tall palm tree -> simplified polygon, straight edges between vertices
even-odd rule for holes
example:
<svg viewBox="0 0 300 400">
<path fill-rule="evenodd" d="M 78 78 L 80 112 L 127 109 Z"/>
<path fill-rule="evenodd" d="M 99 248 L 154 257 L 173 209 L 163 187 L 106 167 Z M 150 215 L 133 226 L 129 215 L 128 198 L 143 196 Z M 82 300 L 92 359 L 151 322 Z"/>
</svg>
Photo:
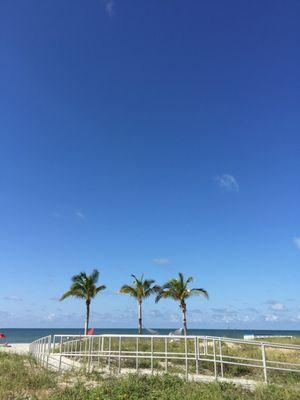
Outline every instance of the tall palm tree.
<svg viewBox="0 0 300 400">
<path fill-rule="evenodd" d="M 187 325 L 186 310 L 187 312 L 186 300 L 190 297 L 196 295 L 202 295 L 208 299 L 208 293 L 205 289 L 201 288 L 194 288 L 190 289 L 188 286 L 193 280 L 192 276 L 185 280 L 184 275 L 180 272 L 178 278 L 171 279 L 167 282 L 161 287 L 157 287 L 156 290 L 157 291 L 156 302 L 163 298 L 170 298 L 174 300 L 179 302 L 179 306 L 182 312 L 183 324 L 184 334 L 187 335 Z"/>
<path fill-rule="evenodd" d="M 155 281 L 151 279 L 144 279 L 143 274 L 139 279 L 135 275 L 131 275 L 133 279 L 133 285 L 124 284 L 121 288 L 120 293 L 124 294 L 128 294 L 136 299 L 138 304 L 138 334 L 142 334 L 142 303 L 144 299 L 148 297 L 155 292 L 155 288 L 153 285 Z"/>
<path fill-rule="evenodd" d="M 72 283 L 69 290 L 61 296 L 60 301 L 61 301 L 69 297 L 73 297 L 80 298 L 84 299 L 86 304 L 86 314 L 85 331 L 86 335 L 88 330 L 89 325 L 90 313 L 90 304 L 92 299 L 100 292 L 107 288 L 105 285 L 96 286 L 99 278 L 99 273 L 97 269 L 94 269 L 91 275 L 88 275 L 84 272 L 78 273 L 80 274 L 72 276 Z"/>
</svg>

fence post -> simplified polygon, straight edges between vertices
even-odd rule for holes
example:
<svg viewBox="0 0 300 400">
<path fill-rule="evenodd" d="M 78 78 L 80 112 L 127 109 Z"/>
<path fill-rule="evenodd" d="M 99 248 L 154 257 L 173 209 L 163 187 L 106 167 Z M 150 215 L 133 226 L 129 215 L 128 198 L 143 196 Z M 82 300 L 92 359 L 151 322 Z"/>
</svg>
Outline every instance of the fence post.
<svg viewBox="0 0 300 400">
<path fill-rule="evenodd" d="M 219 340 L 219 354 L 220 358 L 221 372 L 221 376 L 223 379 L 224 375 L 223 361 L 222 352 L 222 346 L 221 337 Z"/>
<path fill-rule="evenodd" d="M 151 338 L 151 372 L 153 375 L 153 359 L 154 353 L 153 355 L 154 351 L 154 342 L 153 344 L 154 339 L 152 335 Z"/>
<path fill-rule="evenodd" d="M 264 376 L 264 382 L 267 383 L 267 373 L 266 356 L 265 346 L 262 342 L 261 346 L 262 354 L 262 360 Z"/>
<path fill-rule="evenodd" d="M 121 370 L 121 350 L 122 342 L 122 338 L 123 337 L 119 336 L 119 360 L 118 371 L 120 374 Z"/>
<path fill-rule="evenodd" d="M 138 363 L 139 359 L 138 361 L 139 346 L 139 338 L 137 335 L 136 342 L 136 370 L 138 370 L 139 362 Z"/>
<path fill-rule="evenodd" d="M 186 380 L 188 380 L 188 350 L 187 341 L 187 337 L 186 335 L 184 339 L 185 341 L 185 370 Z"/>
<path fill-rule="evenodd" d="M 165 338 L 165 372 L 169 371 L 168 370 L 168 359 L 167 355 L 168 351 L 168 344 L 167 340 L 169 339 Z"/>
<path fill-rule="evenodd" d="M 91 357 L 92 359 L 91 355 L 92 349 L 93 340 L 93 336 L 90 336 L 88 339 L 89 343 L 88 350 L 88 373 L 92 372 L 91 371 Z"/>
<path fill-rule="evenodd" d="M 198 337 L 196 337 L 194 338 L 195 344 L 195 355 L 196 371 L 197 376 L 199 373 L 199 367 L 198 352 L 198 345 L 199 345 L 198 341 Z"/>
<path fill-rule="evenodd" d="M 60 354 L 62 351 L 62 342 L 63 338 L 61 335 L 60 342 Z"/>
<path fill-rule="evenodd" d="M 109 355 L 108 362 L 108 367 L 110 371 L 111 357 L 111 336 L 109 336 L 109 344 L 108 351 Z"/>
<path fill-rule="evenodd" d="M 213 349 L 214 365 L 214 374 L 216 381 L 217 379 L 217 369 L 216 354 L 216 348 L 215 339 L 213 339 Z"/>
<path fill-rule="evenodd" d="M 62 356 L 60 353 L 59 360 L 59 364 L 58 371 L 61 371 L 62 357 Z"/>
<path fill-rule="evenodd" d="M 99 352 L 98 359 L 98 363 L 100 367 L 100 358 L 101 360 L 100 353 L 101 355 L 100 350 L 101 342 L 101 338 L 99 335 L 98 342 L 98 354 Z"/>
</svg>

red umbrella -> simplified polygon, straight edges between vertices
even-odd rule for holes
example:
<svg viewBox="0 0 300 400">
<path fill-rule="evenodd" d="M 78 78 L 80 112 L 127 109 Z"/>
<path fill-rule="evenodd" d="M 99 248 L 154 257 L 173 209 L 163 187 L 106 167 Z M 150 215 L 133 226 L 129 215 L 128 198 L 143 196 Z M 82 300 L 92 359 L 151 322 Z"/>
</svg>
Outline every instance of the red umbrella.
<svg viewBox="0 0 300 400">
<path fill-rule="evenodd" d="M 6 337 L 4 333 L 0 333 L 0 338 L 5 338 Z"/>
</svg>

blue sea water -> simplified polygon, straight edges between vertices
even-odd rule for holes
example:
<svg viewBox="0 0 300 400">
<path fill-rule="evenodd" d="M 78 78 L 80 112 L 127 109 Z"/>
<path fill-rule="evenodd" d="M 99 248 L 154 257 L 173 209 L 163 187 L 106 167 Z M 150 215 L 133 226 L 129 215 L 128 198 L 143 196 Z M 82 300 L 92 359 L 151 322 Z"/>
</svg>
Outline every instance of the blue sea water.
<svg viewBox="0 0 300 400">
<path fill-rule="evenodd" d="M 6 335 L 6 338 L 2 340 L 10 343 L 29 343 L 41 337 L 49 335 L 62 334 L 72 335 L 77 334 L 83 334 L 83 330 L 79 328 L 58 328 L 54 329 L 42 328 L 31 329 L 27 328 L 22 329 L 10 328 L 1 328 L 0 331 Z M 224 337 L 237 338 L 242 338 L 244 334 L 265 335 L 283 335 L 300 336 L 300 331 L 282 330 L 236 330 L 226 329 L 222 330 L 218 329 L 189 329 L 189 334 L 194 335 L 203 335 Z M 137 329 L 114 329 L 95 329 L 95 334 L 109 333 L 116 334 L 133 334 L 137 333 Z M 168 334 L 175 331 L 171 329 L 156 329 L 161 334 Z"/>
</svg>

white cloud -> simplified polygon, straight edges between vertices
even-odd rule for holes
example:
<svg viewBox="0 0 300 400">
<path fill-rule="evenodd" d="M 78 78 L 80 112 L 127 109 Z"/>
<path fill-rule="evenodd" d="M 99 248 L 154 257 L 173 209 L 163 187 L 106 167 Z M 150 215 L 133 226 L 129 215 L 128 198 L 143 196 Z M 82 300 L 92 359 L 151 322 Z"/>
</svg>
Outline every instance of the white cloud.
<svg viewBox="0 0 300 400">
<path fill-rule="evenodd" d="M 294 243 L 299 250 L 300 250 L 300 237 L 295 237 L 293 241 L 294 241 Z"/>
<path fill-rule="evenodd" d="M 277 316 L 273 314 L 269 314 L 264 316 L 264 320 L 267 322 L 274 322 L 278 320 L 278 316 Z"/>
<path fill-rule="evenodd" d="M 270 306 L 273 310 L 279 311 L 283 311 L 285 308 L 285 306 L 281 303 L 275 303 Z"/>
<path fill-rule="evenodd" d="M 284 304 L 278 301 L 274 300 L 269 300 L 265 303 L 268 304 L 269 304 L 269 308 L 272 310 L 277 311 L 286 311 L 286 308 Z"/>
<path fill-rule="evenodd" d="M 23 298 L 22 297 L 14 296 L 6 296 L 2 299 L 9 301 L 19 302 L 23 301 Z"/>
<path fill-rule="evenodd" d="M 76 211 L 75 214 L 79 219 L 84 220 L 85 220 L 85 216 L 82 212 L 78 211 Z"/>
<path fill-rule="evenodd" d="M 169 265 L 171 262 L 172 261 L 168 258 L 156 258 L 152 259 L 152 262 L 157 265 Z"/>
<path fill-rule="evenodd" d="M 224 174 L 217 176 L 215 179 L 219 186 L 219 187 L 228 191 L 232 191 L 238 192 L 239 190 L 239 185 L 235 177 L 229 174 Z"/>
<path fill-rule="evenodd" d="M 109 17 L 113 17 L 113 16 L 115 13 L 114 9 L 115 5 L 115 1 L 113 0 L 104 0 L 104 6 L 106 11 L 109 16 Z"/>
</svg>

